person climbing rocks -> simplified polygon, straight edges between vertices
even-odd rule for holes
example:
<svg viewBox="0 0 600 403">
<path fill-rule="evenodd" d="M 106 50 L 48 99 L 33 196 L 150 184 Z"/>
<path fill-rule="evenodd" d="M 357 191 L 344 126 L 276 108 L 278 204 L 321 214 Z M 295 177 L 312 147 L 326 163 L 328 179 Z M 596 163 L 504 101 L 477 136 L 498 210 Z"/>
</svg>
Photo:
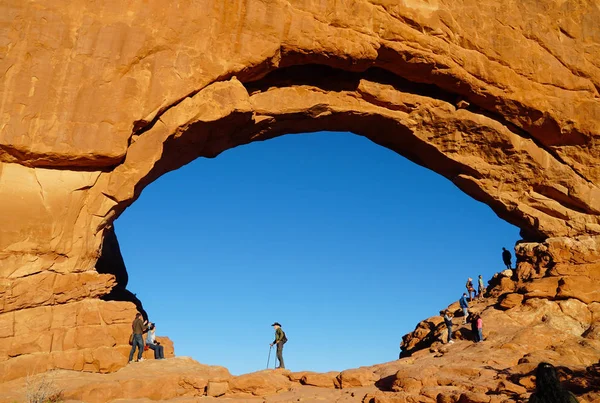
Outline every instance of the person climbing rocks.
<svg viewBox="0 0 600 403">
<path fill-rule="evenodd" d="M 478 299 L 483 301 L 484 297 L 483 295 L 485 291 L 485 288 L 483 280 L 482 275 L 479 275 L 478 280 Z"/>
<path fill-rule="evenodd" d="M 471 313 L 468 318 L 468 322 L 469 322 L 471 326 L 471 330 L 474 342 L 478 342 L 477 320 L 477 315 L 473 313 Z"/>
<path fill-rule="evenodd" d="M 512 269 L 512 262 L 511 264 L 512 257 L 511 252 L 506 249 L 503 247 L 502 257 L 503 261 L 506 266 L 507 269 Z"/>
<path fill-rule="evenodd" d="M 155 333 L 156 329 L 156 323 L 150 323 L 148 329 L 149 329 L 147 334 L 146 343 L 147 346 L 154 351 L 154 358 L 158 360 L 159 359 L 164 359 L 164 347 L 159 343 L 161 342 L 156 341 Z"/>
<path fill-rule="evenodd" d="M 466 293 L 463 293 L 463 296 L 460 298 L 459 303 L 463 311 L 464 321 L 463 319 L 463 324 L 465 324 L 467 323 L 467 319 L 469 315 L 469 311 L 468 310 L 469 306 Z"/>
<path fill-rule="evenodd" d="M 440 311 L 440 314 L 443 318 L 448 331 L 447 340 L 447 344 L 453 344 L 454 342 L 452 339 L 452 326 L 453 324 L 451 315 L 449 311 L 445 310 L 446 311 Z"/>
<path fill-rule="evenodd" d="M 466 283 L 466 288 L 469 295 L 469 301 L 472 301 L 473 299 L 473 295 L 474 289 L 473 285 L 472 278 L 468 278 L 467 282 Z"/>
<path fill-rule="evenodd" d="M 276 344 L 277 348 L 276 355 L 280 365 L 275 368 L 285 369 L 285 367 L 283 358 L 282 353 L 284 345 L 287 341 L 287 338 L 284 331 L 282 330 L 281 326 L 278 322 L 274 322 L 271 326 L 275 328 L 275 340 L 270 345 L 271 347 Z"/>
<path fill-rule="evenodd" d="M 483 322 L 481 317 L 478 313 L 475 318 L 475 321 L 477 333 L 476 342 L 482 342 L 483 340 L 483 335 L 482 330 Z"/>
<path fill-rule="evenodd" d="M 142 314 L 138 312 L 132 324 L 133 338 L 132 343 L 132 347 L 130 352 L 129 359 L 128 363 L 132 363 L 134 354 L 137 346 L 138 350 L 138 354 L 136 362 L 140 362 L 143 361 L 142 354 L 143 354 L 144 346 L 143 334 L 147 329 L 146 325 L 148 320 L 142 321 Z"/>
<path fill-rule="evenodd" d="M 554 366 L 546 362 L 540 362 L 536 369 L 536 387 L 535 392 L 529 397 L 529 403 L 578 403 L 578 399 L 569 391 L 562 386 L 558 378 L 557 372 Z"/>
</svg>

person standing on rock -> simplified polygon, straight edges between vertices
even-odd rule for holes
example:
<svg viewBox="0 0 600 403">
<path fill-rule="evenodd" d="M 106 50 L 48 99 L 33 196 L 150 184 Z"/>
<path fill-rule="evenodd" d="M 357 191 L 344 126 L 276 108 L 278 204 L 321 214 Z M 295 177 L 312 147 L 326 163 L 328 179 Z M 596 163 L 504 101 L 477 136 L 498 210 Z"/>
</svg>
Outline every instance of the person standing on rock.
<svg viewBox="0 0 600 403">
<path fill-rule="evenodd" d="M 485 291 L 485 288 L 484 283 L 482 277 L 482 275 L 479 275 L 478 280 L 478 298 L 479 300 L 483 300 L 484 299 L 483 295 Z"/>
<path fill-rule="evenodd" d="M 147 335 L 146 344 L 148 347 L 154 351 L 154 359 L 164 359 L 164 347 L 160 345 L 160 342 L 156 341 L 155 332 L 156 328 L 155 323 L 149 323 L 149 330 Z"/>
<path fill-rule="evenodd" d="M 138 348 L 138 352 L 137 361 L 143 361 L 142 357 L 144 346 L 143 336 L 143 332 L 147 330 L 146 323 L 147 325 L 147 320 L 142 322 L 142 317 L 141 313 L 137 313 L 135 318 L 132 324 L 133 335 L 133 339 L 132 346 L 129 357 L 129 363 L 132 363 L 136 347 Z"/>
<path fill-rule="evenodd" d="M 512 260 L 512 256 L 510 252 L 504 248 L 501 249 L 503 249 L 502 256 L 503 261 L 506 266 L 507 269 L 512 269 L 512 265 L 511 260 Z"/>
<path fill-rule="evenodd" d="M 477 333 L 476 338 L 476 342 L 482 342 L 483 340 L 482 326 L 483 322 L 481 317 L 478 313 L 475 318 L 475 322 Z"/>
<path fill-rule="evenodd" d="M 467 282 L 466 283 L 466 288 L 469 295 L 469 301 L 472 301 L 473 299 L 473 295 L 474 289 L 473 285 L 472 278 L 468 278 Z"/>
<path fill-rule="evenodd" d="M 454 343 L 452 339 L 452 326 L 453 324 L 452 319 L 448 310 L 444 311 L 440 311 L 440 315 L 443 316 L 444 322 L 447 328 L 448 332 L 447 340 L 447 344 L 451 344 Z"/>
<path fill-rule="evenodd" d="M 555 367 L 549 363 L 541 362 L 536 369 L 536 389 L 529 399 L 529 403 L 578 403 L 578 399 L 570 392 L 563 387 L 560 383 Z"/>
<path fill-rule="evenodd" d="M 469 315 L 469 314 L 468 310 L 469 306 L 466 293 L 463 293 L 463 296 L 460 298 L 459 303 L 463 311 L 464 321 L 463 319 L 463 324 L 465 324 L 467 323 L 467 319 Z"/>
<path fill-rule="evenodd" d="M 281 328 L 281 326 L 277 321 L 271 325 L 275 328 L 275 340 L 270 345 L 271 347 L 276 344 L 277 348 L 276 354 L 279 364 L 278 368 L 284 369 L 285 367 L 283 358 L 282 353 L 284 344 L 287 342 L 287 338 L 284 332 Z"/>
</svg>

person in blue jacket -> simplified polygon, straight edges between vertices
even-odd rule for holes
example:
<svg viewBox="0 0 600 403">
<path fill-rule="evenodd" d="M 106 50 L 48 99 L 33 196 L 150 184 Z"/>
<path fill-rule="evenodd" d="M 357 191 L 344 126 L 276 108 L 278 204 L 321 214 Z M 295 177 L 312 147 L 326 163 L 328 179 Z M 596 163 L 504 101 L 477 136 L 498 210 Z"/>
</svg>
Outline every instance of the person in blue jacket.
<svg viewBox="0 0 600 403">
<path fill-rule="evenodd" d="M 463 296 L 462 296 L 459 301 L 461 309 L 462 307 L 464 317 L 463 324 L 466 324 L 467 322 L 467 318 L 469 314 L 468 310 L 469 306 L 468 302 L 467 295 L 466 293 L 463 293 Z"/>
</svg>

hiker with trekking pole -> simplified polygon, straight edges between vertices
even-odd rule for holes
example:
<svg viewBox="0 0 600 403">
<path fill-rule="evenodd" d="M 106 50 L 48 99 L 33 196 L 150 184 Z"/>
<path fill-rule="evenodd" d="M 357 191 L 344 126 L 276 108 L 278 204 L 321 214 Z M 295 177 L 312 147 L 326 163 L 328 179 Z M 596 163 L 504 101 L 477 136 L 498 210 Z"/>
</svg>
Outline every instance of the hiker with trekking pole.
<svg viewBox="0 0 600 403">
<path fill-rule="evenodd" d="M 271 350 L 273 345 L 277 344 L 276 357 L 279 362 L 279 366 L 274 367 L 277 369 L 278 368 L 284 369 L 285 367 L 283 358 L 282 353 L 284 344 L 288 341 L 284 331 L 281 329 L 281 325 L 277 322 L 276 322 L 271 325 L 275 328 L 275 339 L 270 345 L 269 356 L 268 360 L 267 367 L 268 368 L 270 357 Z"/>
</svg>

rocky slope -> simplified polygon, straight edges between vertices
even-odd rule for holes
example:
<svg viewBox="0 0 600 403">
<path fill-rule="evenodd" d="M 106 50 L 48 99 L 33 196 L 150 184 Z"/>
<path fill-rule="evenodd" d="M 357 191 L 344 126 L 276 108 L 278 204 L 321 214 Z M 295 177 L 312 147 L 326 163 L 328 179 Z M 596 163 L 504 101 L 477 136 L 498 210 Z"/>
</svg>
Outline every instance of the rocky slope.
<svg viewBox="0 0 600 403">
<path fill-rule="evenodd" d="M 447 308 L 458 313 L 454 319 L 454 344 L 445 344 L 447 330 L 441 317 L 430 318 L 418 324 L 415 331 L 403 337 L 402 347 L 404 358 L 382 364 L 339 372 L 322 373 L 269 370 L 234 377 L 223 367 L 205 366 L 185 357 L 156 361 L 152 359 L 131 365 L 109 374 L 86 373 L 77 371 L 57 370 L 0 384 L 0 402 L 21 401 L 34 386 L 47 382 L 68 401 L 89 403 L 170 401 L 175 402 L 217 402 L 246 403 L 299 401 L 304 402 L 417 403 L 495 403 L 526 400 L 534 387 L 533 371 L 539 362 L 546 361 L 558 366 L 566 386 L 584 402 L 600 402 L 600 303 L 583 301 L 576 298 L 549 298 L 517 290 L 527 290 L 521 277 L 527 272 L 526 265 L 521 264 L 519 270 L 503 272 L 492 279 L 488 295 L 484 300 L 472 302 L 471 311 L 481 314 L 484 324 L 484 342 L 474 344 L 469 325 L 464 325 L 456 302 Z"/>
<path fill-rule="evenodd" d="M 516 270 L 506 270 L 496 275 L 490 282 L 486 299 L 471 303 L 471 311 L 481 315 L 484 325 L 484 342 L 474 344 L 469 325 L 464 325 L 457 302 L 447 308 L 455 314 L 453 330 L 454 344 L 446 344 L 447 329 L 441 317 L 433 317 L 420 322 L 414 331 L 404 336 L 401 347 L 403 358 L 383 364 L 337 372 L 322 373 L 269 370 L 233 377 L 225 368 L 206 366 L 184 357 L 133 364 L 109 374 L 59 370 L 17 379 L 0 384 L 0 402 L 20 401 L 31 387 L 49 379 L 66 400 L 91 403 L 126 401 L 140 402 L 157 401 L 189 402 L 198 401 L 233 402 L 314 402 L 318 401 L 376 403 L 495 403 L 526 400 L 534 387 L 533 371 L 539 362 L 546 361 L 557 365 L 565 383 L 583 402 L 600 402 L 600 303 L 597 298 L 600 270 L 596 267 L 583 281 L 591 282 L 593 290 L 588 293 L 583 285 L 573 288 L 577 293 L 569 294 L 568 284 L 577 284 L 579 273 L 576 265 L 569 266 L 564 259 L 576 259 L 577 252 L 574 248 L 569 254 L 557 255 L 551 244 L 521 244 L 517 246 L 519 264 Z M 587 250 L 584 255 L 589 257 L 593 251 Z"/>
</svg>

